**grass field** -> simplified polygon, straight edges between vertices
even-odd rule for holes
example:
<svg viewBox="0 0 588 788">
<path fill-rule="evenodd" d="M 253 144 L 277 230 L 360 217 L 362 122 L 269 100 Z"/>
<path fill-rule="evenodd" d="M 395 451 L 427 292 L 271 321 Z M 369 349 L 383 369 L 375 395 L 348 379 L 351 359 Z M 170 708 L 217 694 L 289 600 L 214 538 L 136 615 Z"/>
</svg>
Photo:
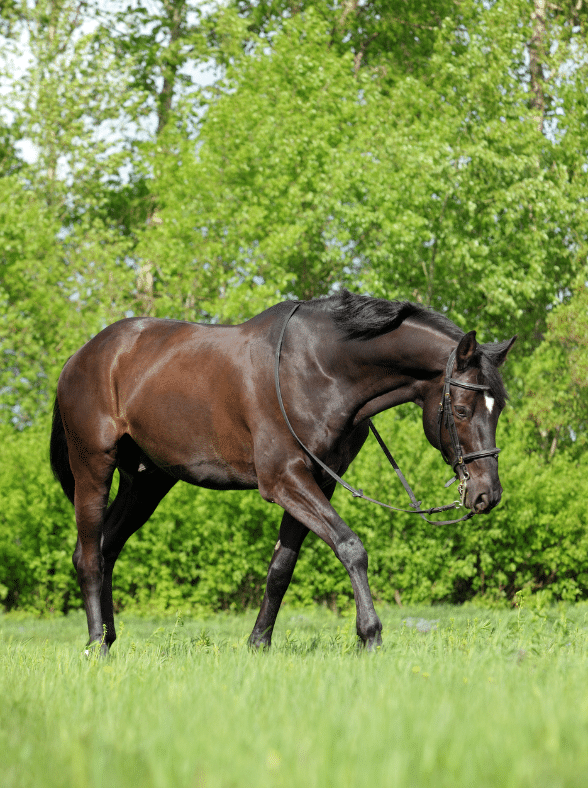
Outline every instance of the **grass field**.
<svg viewBox="0 0 588 788">
<path fill-rule="evenodd" d="M 118 640 L 108 660 L 83 657 L 85 623 L 81 615 L 42 620 L 5 616 L 0 618 L 0 780 L 1 788 L 162 788 L 170 786 L 197 788 L 343 788 L 361 786 L 460 788 L 556 788 L 588 785 L 588 606 L 502 611 L 469 608 L 383 609 L 385 645 L 371 656 L 355 648 L 353 617 L 338 617 L 323 609 L 310 611 L 282 610 L 271 653 L 252 654 L 245 645 L 254 615 L 216 617 L 200 620 L 169 618 L 158 620 L 121 615 Z"/>
</svg>

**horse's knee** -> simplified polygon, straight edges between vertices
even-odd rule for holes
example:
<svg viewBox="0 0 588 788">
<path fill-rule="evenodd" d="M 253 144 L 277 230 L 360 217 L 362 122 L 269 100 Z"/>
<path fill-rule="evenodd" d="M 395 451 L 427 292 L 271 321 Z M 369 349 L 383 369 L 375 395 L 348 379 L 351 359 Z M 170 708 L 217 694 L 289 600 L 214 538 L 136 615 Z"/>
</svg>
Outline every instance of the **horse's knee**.
<svg viewBox="0 0 588 788">
<path fill-rule="evenodd" d="M 368 555 L 359 537 L 353 534 L 336 546 L 336 555 L 348 571 L 358 570 L 363 571 L 367 571 L 368 561 Z"/>
<path fill-rule="evenodd" d="M 90 552 L 84 551 L 79 540 L 72 556 L 72 562 L 77 572 L 79 577 L 87 577 L 93 575 L 97 575 L 102 576 L 104 569 L 104 560 L 100 550 Z"/>
</svg>

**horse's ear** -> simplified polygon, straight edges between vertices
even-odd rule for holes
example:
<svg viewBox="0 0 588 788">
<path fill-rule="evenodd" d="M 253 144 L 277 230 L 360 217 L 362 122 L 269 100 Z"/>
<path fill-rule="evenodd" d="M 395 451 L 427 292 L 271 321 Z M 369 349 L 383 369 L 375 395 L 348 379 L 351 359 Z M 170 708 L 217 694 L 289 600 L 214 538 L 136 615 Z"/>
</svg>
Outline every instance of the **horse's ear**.
<svg viewBox="0 0 588 788">
<path fill-rule="evenodd" d="M 469 332 L 463 336 L 458 345 L 456 352 L 457 371 L 465 371 L 471 362 L 471 361 L 478 346 L 476 339 L 476 330 Z"/>
<path fill-rule="evenodd" d="M 511 340 L 507 340 L 503 343 L 501 343 L 501 347 L 495 357 L 495 363 L 497 367 L 501 366 L 505 361 L 508 354 L 517 338 L 518 335 L 515 335 Z"/>
</svg>

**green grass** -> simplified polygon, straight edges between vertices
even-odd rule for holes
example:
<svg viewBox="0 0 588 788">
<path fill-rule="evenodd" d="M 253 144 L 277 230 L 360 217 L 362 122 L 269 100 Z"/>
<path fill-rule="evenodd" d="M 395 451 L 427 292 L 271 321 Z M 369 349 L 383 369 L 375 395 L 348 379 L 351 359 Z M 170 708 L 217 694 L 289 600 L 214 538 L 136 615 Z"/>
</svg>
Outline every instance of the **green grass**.
<svg viewBox="0 0 588 788">
<path fill-rule="evenodd" d="M 123 615 L 119 618 L 119 638 L 108 660 L 83 657 L 85 623 L 81 615 L 43 620 L 3 616 L 0 621 L 0 787 L 105 788 L 188 786 L 192 788 L 340 788 L 366 786 L 458 788 L 552 788 L 588 785 L 588 607 L 580 605 L 543 610 L 496 611 L 470 608 L 384 609 L 385 645 L 371 656 L 355 648 L 353 616 L 337 617 L 323 609 L 310 611 L 282 610 L 271 653 L 250 653 L 245 642 L 255 616 L 219 616 L 201 620 L 150 619 Z"/>
</svg>

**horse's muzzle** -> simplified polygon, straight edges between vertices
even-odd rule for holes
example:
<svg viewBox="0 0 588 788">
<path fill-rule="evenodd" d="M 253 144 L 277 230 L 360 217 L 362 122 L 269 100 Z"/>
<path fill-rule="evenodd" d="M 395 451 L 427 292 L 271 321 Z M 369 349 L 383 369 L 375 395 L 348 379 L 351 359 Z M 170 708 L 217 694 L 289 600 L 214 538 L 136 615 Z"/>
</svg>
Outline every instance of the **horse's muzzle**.
<svg viewBox="0 0 588 788">
<path fill-rule="evenodd" d="M 471 510 L 478 514 L 482 513 L 487 514 L 500 502 L 503 489 L 499 488 L 495 491 L 485 491 L 476 496 L 472 506 L 466 500 L 466 506 L 470 506 Z"/>
</svg>

